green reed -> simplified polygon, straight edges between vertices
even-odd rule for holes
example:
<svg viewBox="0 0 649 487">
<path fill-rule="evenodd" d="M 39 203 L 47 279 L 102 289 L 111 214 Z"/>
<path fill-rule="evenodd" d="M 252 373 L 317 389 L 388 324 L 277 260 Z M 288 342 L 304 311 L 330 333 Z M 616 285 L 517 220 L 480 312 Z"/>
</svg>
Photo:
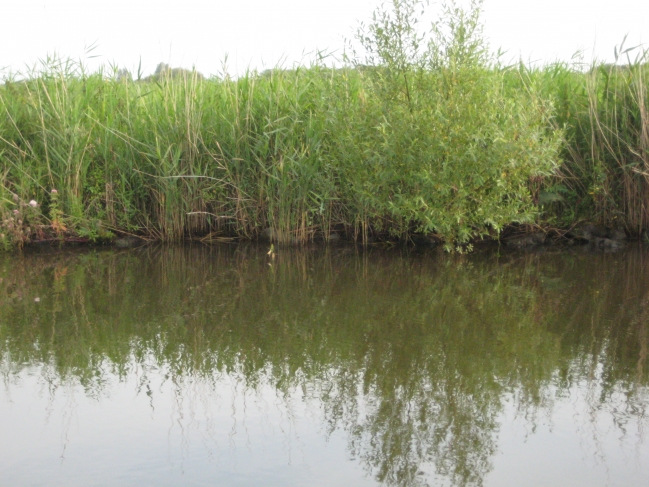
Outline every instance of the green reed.
<svg viewBox="0 0 649 487">
<path fill-rule="evenodd" d="M 367 52 L 347 60 L 347 68 L 329 69 L 320 63 L 292 70 L 277 69 L 261 74 L 250 72 L 234 80 L 229 77 L 206 79 L 194 71 L 164 70 L 150 78 L 134 82 L 106 71 L 87 73 L 80 64 L 49 58 L 40 71 L 19 82 L 7 82 L 0 90 L 0 199 L 5 243 L 21 243 L 52 226 L 60 239 L 73 234 L 94 239 L 108 238 L 116 232 L 139 233 L 166 240 L 209 235 L 254 238 L 263 233 L 280 242 L 304 242 L 335 230 L 366 241 L 371 233 L 407 238 L 414 233 L 435 234 L 450 247 L 484 234 L 496 235 L 511 222 L 533 222 L 537 213 L 529 187 L 529 179 L 550 176 L 558 163 L 560 130 L 548 129 L 552 107 L 532 89 L 507 94 L 502 74 L 483 46 L 476 2 L 467 12 L 454 6 L 446 8 L 424 44 L 415 32 L 417 0 L 398 0 L 379 8 L 367 32 L 358 32 Z M 6 230 L 16 205 L 33 199 L 39 203 L 40 218 L 22 219 L 21 232 Z M 52 214 L 51 189 L 57 189 L 56 215 Z"/>
<path fill-rule="evenodd" d="M 565 227 L 582 218 L 626 229 L 628 233 L 637 235 L 649 226 L 649 81 L 649 51 L 637 48 L 624 50 L 622 42 L 621 54 L 616 50 L 616 64 L 594 63 L 588 66 L 560 62 L 532 69 L 524 66 L 510 71 L 508 85 L 516 91 L 524 85 L 533 85 L 545 96 L 551 99 L 555 108 L 553 126 L 565 128 L 565 138 L 561 156 L 564 162 L 553 178 L 548 178 L 537 190 L 537 199 L 547 211 L 546 218 Z"/>
<path fill-rule="evenodd" d="M 423 34 L 418 25 L 419 0 L 394 0 L 377 9 L 372 21 L 357 33 L 364 52 L 348 56 L 344 68 L 332 69 L 319 62 L 292 70 L 274 69 L 264 73 L 249 72 L 238 78 L 204 78 L 196 72 L 169 69 L 135 83 L 108 70 L 88 74 L 80 64 L 53 57 L 23 81 L 7 81 L 0 89 L 0 238 L 5 246 L 36 238 L 56 221 L 56 236 L 79 235 L 99 240 L 117 232 L 138 233 L 168 240 L 207 235 L 255 238 L 263 232 L 281 242 L 302 242 L 337 231 L 366 241 L 371 233 L 408 239 L 414 233 L 435 234 L 450 247 L 482 235 L 497 236 L 504 226 L 514 223 L 546 223 L 565 227 L 583 218 L 625 228 L 632 235 L 649 227 L 649 116 L 647 51 L 619 48 L 619 64 L 584 66 L 560 63 L 538 67 L 503 67 L 489 52 L 481 32 L 480 1 L 463 10 L 450 2 L 430 31 Z M 11 221 L 12 212 L 34 198 L 42 214 Z M 50 214 L 50 191 L 58 189 L 57 218 Z"/>
</svg>

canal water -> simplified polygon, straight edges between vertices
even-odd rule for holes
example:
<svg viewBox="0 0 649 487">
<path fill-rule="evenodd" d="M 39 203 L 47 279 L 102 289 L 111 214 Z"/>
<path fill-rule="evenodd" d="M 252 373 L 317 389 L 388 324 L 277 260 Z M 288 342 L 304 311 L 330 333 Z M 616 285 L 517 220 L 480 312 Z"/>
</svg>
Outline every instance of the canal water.
<svg viewBox="0 0 649 487">
<path fill-rule="evenodd" d="M 337 246 L 297 250 L 238 245 L 104 250 L 53 250 L 0 256 L 0 486 L 15 486 L 458 486 L 649 487 L 649 253 L 635 246 L 618 253 L 593 253 L 583 249 L 510 254 L 496 249 L 452 256 L 441 252 Z"/>
</svg>

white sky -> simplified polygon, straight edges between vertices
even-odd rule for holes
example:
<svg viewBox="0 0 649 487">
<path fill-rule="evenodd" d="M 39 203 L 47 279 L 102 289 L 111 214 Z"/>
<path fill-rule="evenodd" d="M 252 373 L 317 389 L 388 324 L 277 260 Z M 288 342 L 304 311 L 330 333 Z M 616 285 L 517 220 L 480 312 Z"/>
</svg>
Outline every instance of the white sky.
<svg viewBox="0 0 649 487">
<path fill-rule="evenodd" d="M 380 0 L 229 0 L 1 0 L 0 67 L 5 72 L 20 71 L 53 53 L 78 59 L 86 59 L 90 69 L 110 62 L 135 72 L 140 61 L 145 74 L 151 73 L 160 61 L 188 68 L 194 66 L 206 75 L 219 73 L 224 59 L 228 54 L 228 71 L 234 75 L 249 67 L 261 70 L 282 62 L 287 67 L 317 49 L 334 51 L 342 48 L 344 38 L 352 39 L 359 21 L 368 20 Z M 494 51 L 500 47 L 508 51 L 506 58 L 545 62 L 557 60 L 569 61 L 576 50 L 583 49 L 586 61 L 595 58 L 612 61 L 614 48 L 628 32 L 627 48 L 642 42 L 649 44 L 649 0 L 484 0 L 485 33 Z M 100 56 L 91 60 L 84 56 L 84 47 L 97 44 L 92 54 Z"/>
</svg>

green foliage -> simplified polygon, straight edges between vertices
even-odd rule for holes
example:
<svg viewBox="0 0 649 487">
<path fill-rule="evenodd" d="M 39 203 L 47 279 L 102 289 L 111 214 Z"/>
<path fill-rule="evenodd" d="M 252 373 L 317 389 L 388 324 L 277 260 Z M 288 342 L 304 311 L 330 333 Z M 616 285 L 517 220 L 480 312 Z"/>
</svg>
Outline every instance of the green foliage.
<svg viewBox="0 0 649 487">
<path fill-rule="evenodd" d="M 509 94 L 502 89 L 504 73 L 496 68 L 484 47 L 479 22 L 479 3 L 467 12 L 453 4 L 444 6 L 442 20 L 433 26 L 429 38 L 418 33 L 416 13 L 422 2 L 393 0 L 391 11 L 380 11 L 374 15 L 374 23 L 358 34 L 368 53 L 365 62 L 374 64 L 376 69 L 366 71 L 350 101 L 356 108 L 349 114 L 338 110 L 338 124 L 345 127 L 332 142 L 333 163 L 341 167 L 348 195 L 360 220 L 375 226 L 382 217 L 391 233 L 406 234 L 410 231 L 437 233 L 449 244 L 466 242 L 477 235 L 499 230 L 508 223 L 533 221 L 535 214 L 528 183 L 530 179 L 547 176 L 557 168 L 561 132 L 548 129 L 552 108 L 533 89 Z"/>
<path fill-rule="evenodd" d="M 649 50 L 623 49 L 623 43 L 618 51 L 620 64 L 593 64 L 587 71 L 581 63 L 558 63 L 533 69 L 523 66 L 508 72 L 507 90 L 513 93 L 530 86 L 538 87 L 544 96 L 552 100 L 555 108 L 552 126 L 565 128 L 565 140 L 561 156 L 565 163 L 553 178 L 547 179 L 545 184 L 549 186 L 559 184 L 566 188 L 561 203 L 546 206 L 545 218 L 552 219 L 563 225 L 568 225 L 576 219 L 588 219 L 612 226 L 625 227 L 630 234 L 640 234 L 643 229 L 649 227 L 649 118 Z"/>
<path fill-rule="evenodd" d="M 87 74 L 81 65 L 50 58 L 42 70 L 23 82 L 8 82 L 0 90 L 0 188 L 23 199 L 40 198 L 48 215 L 51 188 L 58 188 L 54 220 L 72 233 L 101 238 L 99 229 L 145 233 L 167 241 L 211 233 L 254 238 L 267 228 L 279 242 L 304 242 L 319 234 L 328 235 L 335 224 L 366 240 L 370 231 L 406 237 L 415 232 L 435 233 L 451 248 L 483 234 L 496 234 L 508 223 L 534 221 L 537 212 L 530 184 L 552 174 L 558 165 L 561 131 L 551 127 L 552 107 L 530 84 L 523 90 L 506 90 L 506 73 L 489 57 L 479 24 L 480 3 L 473 3 L 467 11 L 452 3 L 443 7 L 439 21 L 426 34 L 419 30 L 418 15 L 425 5 L 416 0 L 395 0 L 378 9 L 371 24 L 358 32 L 367 55 L 357 56 L 344 69 L 331 69 L 317 63 L 311 67 L 246 74 L 238 78 L 205 79 L 197 72 L 179 71 L 134 82 L 125 75 Z"/>
</svg>

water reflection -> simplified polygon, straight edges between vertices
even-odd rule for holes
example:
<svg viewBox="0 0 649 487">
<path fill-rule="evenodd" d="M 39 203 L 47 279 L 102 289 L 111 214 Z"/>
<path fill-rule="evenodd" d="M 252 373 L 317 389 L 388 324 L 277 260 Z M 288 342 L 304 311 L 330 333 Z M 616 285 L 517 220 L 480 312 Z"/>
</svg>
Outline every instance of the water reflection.
<svg viewBox="0 0 649 487">
<path fill-rule="evenodd" d="M 49 398 L 69 398 L 75 394 L 110 402 L 118 383 L 136 384 L 136 395 L 145 399 L 149 408 L 163 407 L 161 396 L 173 396 L 176 405 L 168 412 L 181 430 L 199 409 L 202 435 L 220 441 L 234 434 L 216 430 L 226 423 L 236 429 L 258 405 L 271 400 L 284 428 L 292 428 L 306 417 L 317 418 L 325 438 L 343 433 L 347 454 L 380 484 L 406 486 L 429 485 L 478 486 L 499 473 L 499 440 L 509 427 L 503 417 L 520 417 L 532 436 L 564 399 L 578 401 L 592 426 L 605 417 L 621 441 L 641 444 L 649 399 L 647 380 L 649 289 L 649 256 L 638 250 L 620 254 L 479 254 L 464 256 L 373 250 L 361 252 L 345 247 L 299 251 L 281 251 L 271 260 L 263 248 L 240 246 L 151 249 L 73 253 L 61 252 L 0 258 L 0 355 L 6 396 L 39 383 Z M 210 414 L 225 404 L 231 405 L 229 413 L 210 425 Z M 583 433 L 594 441 L 594 455 L 602 455 L 607 446 L 597 446 L 597 429 Z"/>
</svg>

